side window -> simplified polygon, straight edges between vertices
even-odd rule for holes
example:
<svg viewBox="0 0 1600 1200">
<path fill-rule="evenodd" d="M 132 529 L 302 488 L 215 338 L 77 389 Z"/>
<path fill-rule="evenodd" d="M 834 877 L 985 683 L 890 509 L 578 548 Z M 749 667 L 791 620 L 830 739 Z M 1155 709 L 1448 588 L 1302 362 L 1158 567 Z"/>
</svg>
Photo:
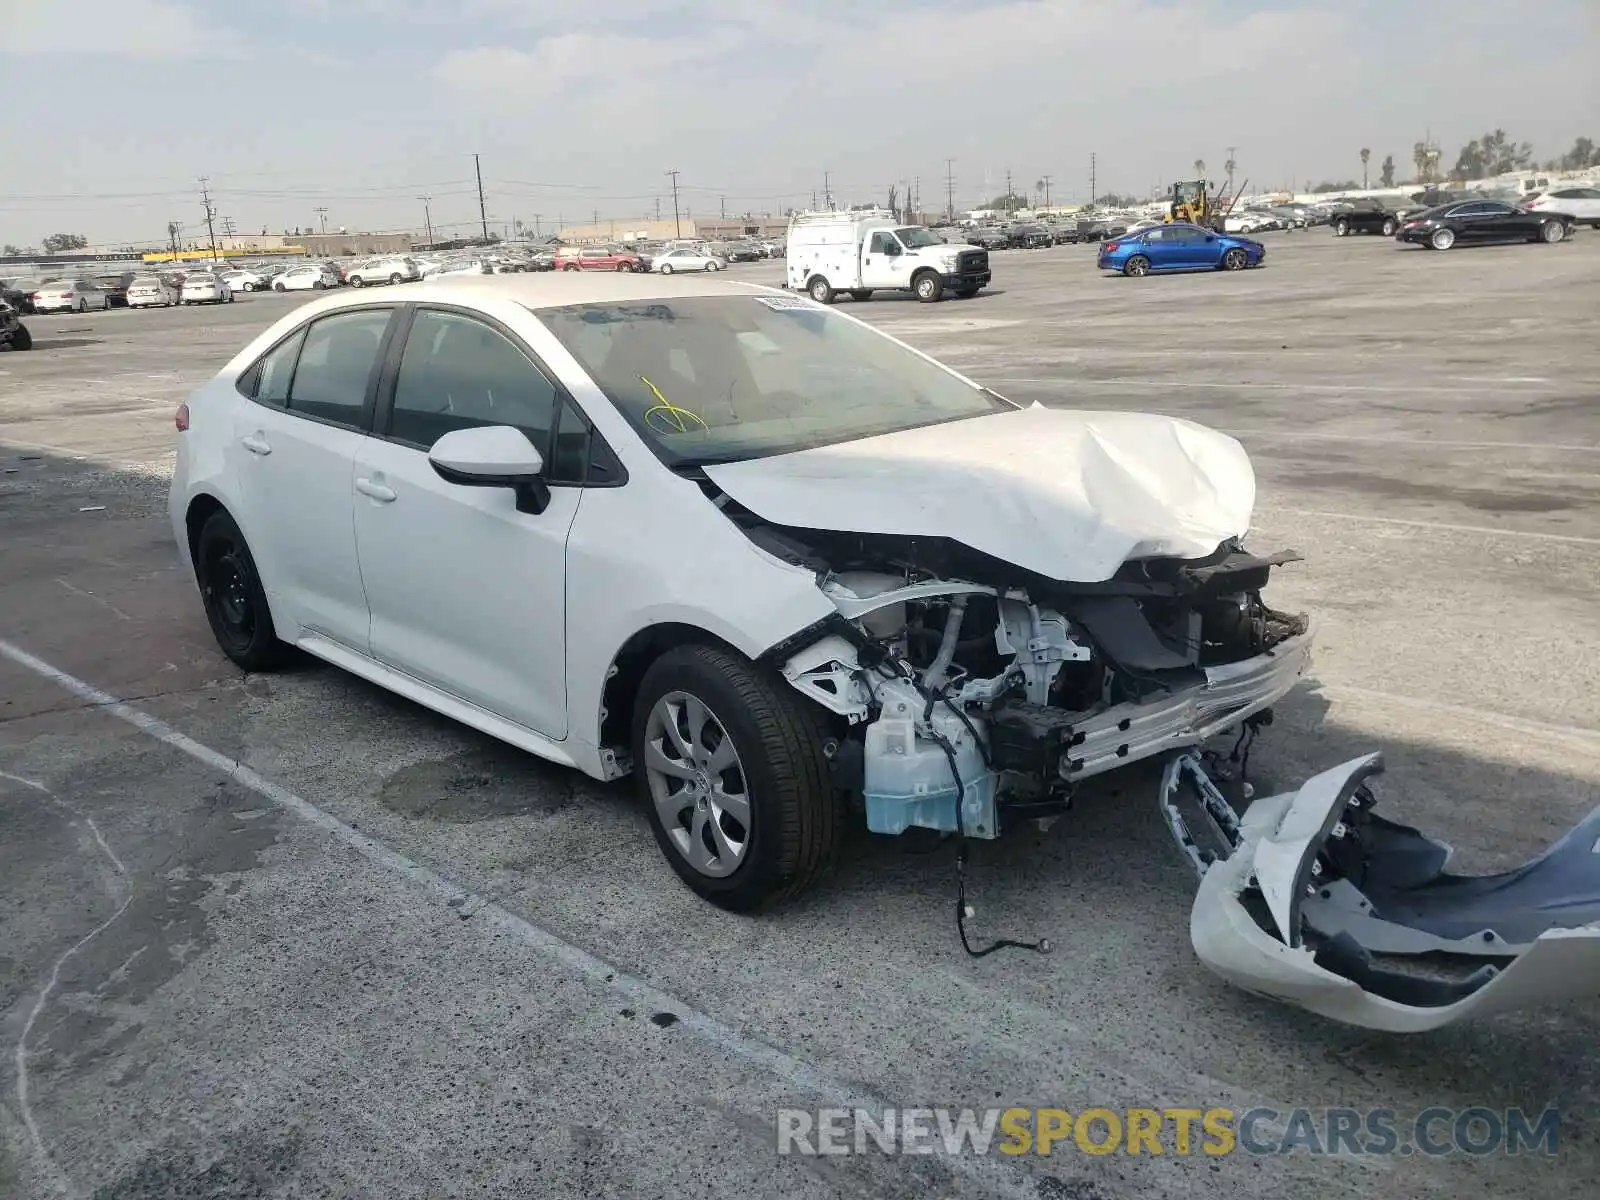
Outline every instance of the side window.
<svg viewBox="0 0 1600 1200">
<path fill-rule="evenodd" d="M 891 234 L 884 232 L 879 232 L 872 235 L 868 252 L 876 254 L 893 254 L 891 244 L 894 240 Z"/>
<path fill-rule="evenodd" d="M 588 474 L 590 432 L 587 423 L 570 402 L 563 402 L 555 436 L 551 445 L 550 460 L 545 473 L 549 483 L 584 484 Z"/>
<path fill-rule="evenodd" d="M 477 319 L 446 312 L 422 310 L 415 315 L 397 374 L 389 436 L 426 449 L 448 431 L 491 425 L 508 425 L 521 429 L 542 453 L 548 449 L 555 415 L 556 389 L 526 356 L 502 334 Z"/>
<path fill-rule="evenodd" d="M 287 402 L 290 384 L 296 359 L 305 336 L 303 328 L 265 355 L 252 371 L 254 387 L 248 391 L 258 401 L 282 408 Z"/>
<path fill-rule="evenodd" d="M 313 322 L 306 333 L 287 401 L 288 410 L 350 426 L 360 426 L 369 382 L 391 311 L 384 309 L 332 314 Z"/>
</svg>

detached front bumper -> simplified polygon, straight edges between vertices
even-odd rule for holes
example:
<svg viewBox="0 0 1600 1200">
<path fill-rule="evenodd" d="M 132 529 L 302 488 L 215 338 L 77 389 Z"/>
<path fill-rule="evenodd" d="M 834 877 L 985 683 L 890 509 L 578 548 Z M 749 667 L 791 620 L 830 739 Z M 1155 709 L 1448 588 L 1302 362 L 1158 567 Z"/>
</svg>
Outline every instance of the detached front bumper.
<svg viewBox="0 0 1600 1200">
<path fill-rule="evenodd" d="M 1206 966 L 1232 984 L 1348 1024 L 1391 1032 L 1423 1032 L 1469 1017 L 1600 996 L 1600 808 L 1543 854 L 1509 873 L 1478 877 L 1448 874 L 1449 846 L 1372 814 L 1373 797 L 1365 782 L 1383 769 L 1375 752 L 1331 768 L 1290 793 L 1257 800 L 1237 822 L 1213 788 L 1206 801 L 1207 779 L 1195 756 L 1179 756 L 1168 769 L 1161 794 L 1169 823 L 1202 874 L 1190 921 L 1191 943 Z M 1188 788 L 1198 789 L 1202 805 L 1235 844 L 1228 856 L 1197 855 L 1179 811 Z M 1415 972 L 1374 959 L 1373 954 L 1411 957 L 1444 952 L 1465 968 L 1451 976 Z"/>
</svg>

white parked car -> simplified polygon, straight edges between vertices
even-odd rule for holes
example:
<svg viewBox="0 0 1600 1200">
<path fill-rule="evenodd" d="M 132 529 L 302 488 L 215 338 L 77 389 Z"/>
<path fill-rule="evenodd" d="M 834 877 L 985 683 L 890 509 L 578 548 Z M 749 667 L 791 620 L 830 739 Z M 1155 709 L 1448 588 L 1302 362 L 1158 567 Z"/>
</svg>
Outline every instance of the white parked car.
<svg viewBox="0 0 1600 1200">
<path fill-rule="evenodd" d="M 1596 229 L 1600 229 L 1600 188 L 1584 185 L 1558 185 L 1523 205 L 1531 211 L 1546 211 L 1566 213 L 1574 217 L 1578 223 L 1587 223 Z"/>
<path fill-rule="evenodd" d="M 233 291 L 223 277 L 211 272 L 196 272 L 187 275 L 181 285 L 180 302 L 184 305 L 204 303 L 229 303 L 233 301 Z"/>
<path fill-rule="evenodd" d="M 653 257 L 651 269 L 655 272 L 665 274 L 680 272 L 706 272 L 726 269 L 728 263 L 726 259 L 702 249 L 678 248 L 665 251 Z"/>
<path fill-rule="evenodd" d="M 60 311 L 69 312 L 84 312 L 94 309 L 105 310 L 110 306 L 105 292 L 86 277 L 45 281 L 31 297 L 35 311 L 41 313 Z"/>
<path fill-rule="evenodd" d="M 1225 232 L 1251 234 L 1274 226 L 1279 223 L 1269 214 L 1250 211 L 1242 211 L 1227 215 L 1224 220 Z"/>
<path fill-rule="evenodd" d="M 274 291 L 281 292 L 300 290 L 319 290 L 339 287 L 339 278 L 332 269 L 322 264 L 310 264 L 291 267 L 275 276 L 271 282 L 271 286 Z"/>
<path fill-rule="evenodd" d="M 392 284 L 420 280 L 422 276 L 420 269 L 415 260 L 407 256 L 392 256 L 367 259 L 353 265 L 346 271 L 346 282 L 357 288 L 373 284 L 388 283 Z"/>
<path fill-rule="evenodd" d="M 487 260 L 479 258 L 465 258 L 447 261 L 423 277 L 426 281 L 435 281 L 440 279 L 463 276 L 483 276 L 497 273 L 494 264 Z"/>
<path fill-rule="evenodd" d="M 129 284 L 127 291 L 127 307 L 132 308 L 153 307 L 157 306 L 169 307 L 178 303 L 180 298 L 178 290 L 158 275 L 136 276 Z"/>
<path fill-rule="evenodd" d="M 252 292 L 264 288 L 267 284 L 267 278 L 259 272 L 243 269 L 236 269 L 220 273 L 220 279 L 226 282 L 232 292 Z"/>
<path fill-rule="evenodd" d="M 1255 476 L 1238 441 L 1176 417 L 1017 405 L 847 314 L 788 292 L 703 277 L 681 281 L 610 274 L 449 279 L 392 301 L 348 293 L 315 300 L 275 322 L 180 407 L 169 517 L 219 646 L 246 671 L 271 668 L 290 644 L 522 749 L 604 780 L 631 774 L 665 859 L 701 897 L 739 911 L 778 901 L 810 887 L 839 848 L 848 816 L 885 835 L 918 826 L 954 835 L 959 848 L 1064 803 L 1081 781 L 1154 756 L 1171 756 L 1159 798 L 1168 827 L 1203 879 L 1190 926 L 1201 958 L 1229 979 L 1357 1024 L 1419 1028 L 1454 1018 L 1413 975 L 1399 994 L 1364 960 L 1357 937 L 1454 953 L 1500 922 L 1481 892 L 1465 900 L 1470 936 L 1450 933 L 1451 876 L 1423 901 L 1376 908 L 1362 890 L 1429 888 L 1411 829 L 1379 827 L 1384 856 L 1359 860 L 1333 891 L 1342 849 L 1362 845 L 1376 755 L 1354 760 L 1237 814 L 1211 782 L 1198 744 L 1227 730 L 1247 742 L 1309 667 L 1310 620 L 1271 608 L 1261 593 L 1272 571 L 1299 556 L 1247 552 Z M 1502 926 L 1522 942 L 1559 923 L 1568 937 L 1504 968 L 1463 1004 L 1526 1003 L 1554 991 L 1600 992 L 1600 912 L 1590 890 L 1580 905 L 1519 903 Z M 1313 958 L 1305 937 L 1351 939 Z M 1435 924 L 1428 938 L 1403 923 L 1414 910 Z M 1214 823 L 1220 847 L 1195 832 Z"/>
</svg>

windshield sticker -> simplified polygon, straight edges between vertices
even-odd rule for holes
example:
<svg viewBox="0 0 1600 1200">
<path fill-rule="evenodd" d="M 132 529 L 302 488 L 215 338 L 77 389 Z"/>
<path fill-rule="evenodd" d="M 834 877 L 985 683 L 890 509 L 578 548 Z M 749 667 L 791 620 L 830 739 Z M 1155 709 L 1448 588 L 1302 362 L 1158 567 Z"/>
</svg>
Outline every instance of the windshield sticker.
<svg viewBox="0 0 1600 1200">
<path fill-rule="evenodd" d="M 786 296 L 756 296 L 757 300 L 771 309 L 778 310 L 810 309 L 815 307 L 811 301 L 805 298 Z"/>
</svg>

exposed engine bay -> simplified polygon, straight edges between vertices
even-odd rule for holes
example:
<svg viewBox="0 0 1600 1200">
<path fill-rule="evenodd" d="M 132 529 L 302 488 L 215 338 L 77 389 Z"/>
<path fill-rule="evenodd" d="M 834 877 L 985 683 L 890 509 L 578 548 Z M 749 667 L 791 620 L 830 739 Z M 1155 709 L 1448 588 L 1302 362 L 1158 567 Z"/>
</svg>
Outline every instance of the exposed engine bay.
<svg viewBox="0 0 1600 1200">
<path fill-rule="evenodd" d="M 1082 780 L 1158 754 L 1169 759 L 1158 800 L 1169 831 L 1201 882 L 1191 913 L 1191 941 L 1205 965 L 1233 984 L 1353 1025 L 1418 1032 L 1476 1015 L 1600 994 L 1600 808 L 1537 859 L 1502 875 L 1471 877 L 1448 873 L 1449 846 L 1375 814 L 1369 779 L 1382 770 L 1380 755 L 1368 755 L 1313 777 L 1296 792 L 1257 799 L 1240 813 L 1216 783 L 1243 776 L 1250 743 L 1310 664 L 1311 621 L 1272 609 L 1261 597 L 1273 568 L 1300 559 L 1293 550 L 1257 557 L 1232 538 L 1205 559 L 1135 558 L 1098 583 L 1051 580 L 947 539 L 800 529 L 766 523 L 722 493 L 712 499 L 764 552 L 810 570 L 839 615 L 795 636 L 767 656 L 795 688 L 841 718 L 846 734 L 832 750 L 836 781 L 863 806 L 868 829 L 889 835 L 923 827 L 957 838 L 957 927 L 967 953 L 979 955 L 1007 946 L 1049 950 L 1049 942 L 1000 941 L 974 951 L 964 926 L 966 838 L 994 838 L 1015 821 L 1060 813 Z M 1201 744 L 1225 731 L 1238 737 L 1227 760 Z M 1455 972 L 1409 968 L 1443 956 Z"/>
<path fill-rule="evenodd" d="M 1128 562 L 1111 580 L 1087 584 L 1049 580 L 947 540 L 787 529 L 760 522 L 724 498 L 724 509 L 762 550 L 816 572 L 818 585 L 838 609 L 839 620 L 808 632 L 810 645 L 781 647 L 780 667 L 794 687 L 846 720 L 851 735 L 841 750 L 850 791 L 863 800 L 869 830 L 895 835 L 915 826 L 985 839 L 1000 835 L 1008 807 L 1033 816 L 1060 806 L 1078 782 L 1135 761 L 1203 740 L 1244 720 L 1261 718 L 1309 666 L 1310 622 L 1269 608 L 1260 595 L 1273 567 L 1299 559 L 1293 551 L 1258 558 L 1231 542 L 1200 562 L 1163 559 Z"/>
</svg>

